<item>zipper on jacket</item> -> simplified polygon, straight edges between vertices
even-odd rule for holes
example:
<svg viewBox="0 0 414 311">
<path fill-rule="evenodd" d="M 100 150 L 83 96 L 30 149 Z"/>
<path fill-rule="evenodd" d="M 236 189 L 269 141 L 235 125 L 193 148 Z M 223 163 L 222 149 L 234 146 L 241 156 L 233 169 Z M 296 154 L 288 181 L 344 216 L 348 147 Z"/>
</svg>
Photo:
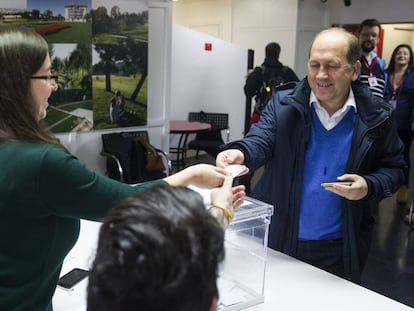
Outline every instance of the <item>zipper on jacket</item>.
<svg viewBox="0 0 414 311">
<path fill-rule="evenodd" d="M 288 229 L 286 235 L 288 243 L 284 245 L 290 245 L 290 249 L 285 249 L 285 246 L 283 251 L 290 255 L 294 255 L 296 254 L 298 239 L 299 224 L 300 212 L 300 204 L 303 179 L 303 174 L 299 173 L 299 171 L 304 169 L 303 165 L 307 147 L 309 140 L 311 131 L 310 128 L 311 124 L 310 117 L 310 110 L 297 109 L 303 115 L 303 119 L 305 123 L 302 135 L 299 135 L 303 138 L 304 142 L 297 145 L 301 146 L 301 150 L 298 150 L 297 154 L 300 155 L 295 158 L 294 167 L 294 172 L 298 173 L 293 174 L 295 179 L 292 183 L 291 191 L 289 195 L 289 221 L 292 225 Z M 302 177 L 300 181 L 298 179 L 300 174 Z M 298 207 L 297 209 L 293 209 L 294 205 Z M 299 161 L 302 161 L 302 165 L 299 165 Z"/>
</svg>

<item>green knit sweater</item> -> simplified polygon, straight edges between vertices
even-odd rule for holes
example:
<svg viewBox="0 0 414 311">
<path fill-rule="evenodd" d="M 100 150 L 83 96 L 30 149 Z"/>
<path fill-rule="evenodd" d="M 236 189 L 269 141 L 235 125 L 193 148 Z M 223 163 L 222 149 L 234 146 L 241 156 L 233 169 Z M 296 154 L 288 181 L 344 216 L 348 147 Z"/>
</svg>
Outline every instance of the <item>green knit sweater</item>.
<svg viewBox="0 0 414 311">
<path fill-rule="evenodd" d="M 0 310 L 18 310 L 43 311 L 52 309 L 51 300 L 54 293 L 63 260 L 75 243 L 79 234 L 80 219 L 100 220 L 113 205 L 119 200 L 163 181 L 148 182 L 134 187 L 111 180 L 88 169 L 76 158 L 62 149 L 51 145 L 24 143 L 0 143 Z"/>
</svg>

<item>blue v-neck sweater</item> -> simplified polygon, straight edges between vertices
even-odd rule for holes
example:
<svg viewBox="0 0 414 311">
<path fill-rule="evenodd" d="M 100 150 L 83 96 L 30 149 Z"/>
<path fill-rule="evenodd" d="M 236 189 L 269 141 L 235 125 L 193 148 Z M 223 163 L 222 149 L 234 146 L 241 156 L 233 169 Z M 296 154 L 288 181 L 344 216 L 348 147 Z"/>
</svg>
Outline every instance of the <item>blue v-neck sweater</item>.
<svg viewBox="0 0 414 311">
<path fill-rule="evenodd" d="M 355 119 L 355 111 L 352 107 L 341 121 L 331 130 L 326 130 L 320 121 L 312 105 L 312 131 L 309 145 L 307 149 L 305 161 L 305 169 L 302 190 L 302 195 L 299 225 L 299 239 L 312 240 L 333 239 L 342 237 L 342 198 L 335 194 L 324 189 L 321 185 L 322 182 L 329 181 L 336 181 L 337 177 L 345 173 L 346 166 L 349 155 Z"/>
</svg>

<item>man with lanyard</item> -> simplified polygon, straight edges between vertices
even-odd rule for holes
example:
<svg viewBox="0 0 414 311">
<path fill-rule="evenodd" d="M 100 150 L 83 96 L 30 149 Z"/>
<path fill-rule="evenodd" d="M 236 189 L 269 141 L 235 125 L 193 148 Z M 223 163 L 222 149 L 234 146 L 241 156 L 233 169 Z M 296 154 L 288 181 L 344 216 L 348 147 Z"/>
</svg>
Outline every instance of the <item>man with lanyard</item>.
<svg viewBox="0 0 414 311">
<path fill-rule="evenodd" d="M 359 80 L 366 85 L 367 85 L 373 94 L 378 97 L 384 98 L 385 86 L 387 79 L 385 68 L 385 61 L 379 57 L 375 51 L 374 51 L 380 39 L 381 25 L 377 19 L 366 19 L 361 24 L 359 30 L 359 35 L 358 39 L 362 50 L 361 63 L 361 68 L 359 76 Z"/>
</svg>

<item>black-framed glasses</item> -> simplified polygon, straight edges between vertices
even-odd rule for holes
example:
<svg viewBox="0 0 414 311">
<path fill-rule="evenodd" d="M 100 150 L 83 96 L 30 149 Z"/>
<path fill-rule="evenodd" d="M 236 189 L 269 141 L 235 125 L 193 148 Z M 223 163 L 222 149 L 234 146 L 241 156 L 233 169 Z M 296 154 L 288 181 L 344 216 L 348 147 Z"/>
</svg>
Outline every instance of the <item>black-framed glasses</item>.
<svg viewBox="0 0 414 311">
<path fill-rule="evenodd" d="M 46 80 L 50 82 L 52 79 L 56 82 L 58 82 L 58 75 L 56 74 L 47 74 L 49 75 L 33 76 L 32 75 L 31 79 L 41 79 Z"/>
</svg>

